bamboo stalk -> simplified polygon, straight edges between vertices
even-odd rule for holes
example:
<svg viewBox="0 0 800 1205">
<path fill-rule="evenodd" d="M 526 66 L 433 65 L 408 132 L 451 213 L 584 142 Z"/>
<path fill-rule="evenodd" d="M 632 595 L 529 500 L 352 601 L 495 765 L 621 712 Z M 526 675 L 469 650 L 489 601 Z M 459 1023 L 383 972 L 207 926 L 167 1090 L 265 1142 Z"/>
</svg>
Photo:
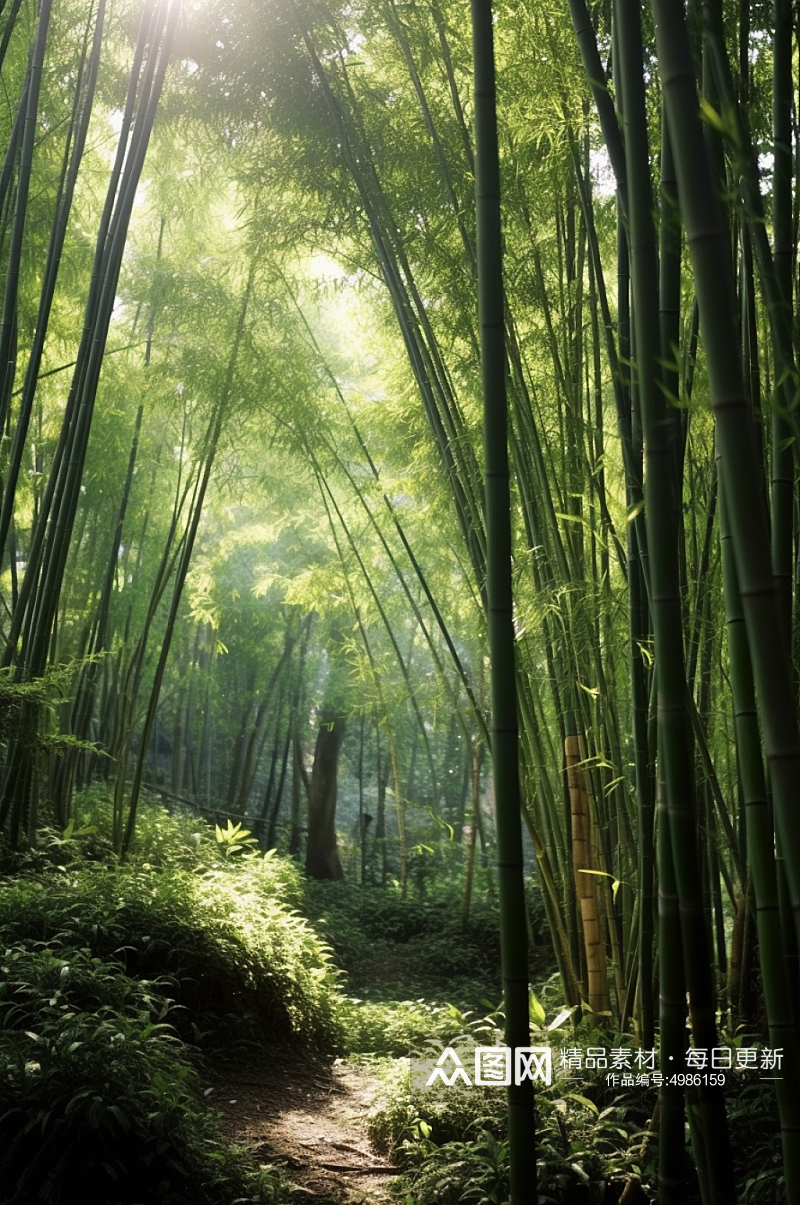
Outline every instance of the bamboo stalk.
<svg viewBox="0 0 800 1205">
<path fill-rule="evenodd" d="M 659 775 L 665 780 L 673 867 L 679 900 L 686 980 L 695 1045 L 710 1049 L 716 1045 L 715 1001 L 705 929 L 700 868 L 698 862 L 693 759 L 690 746 L 678 558 L 679 532 L 676 520 L 677 492 L 674 428 L 659 381 L 658 361 L 669 357 L 669 349 L 660 347 L 657 286 L 659 270 L 652 216 L 652 200 L 642 61 L 642 41 L 639 6 L 629 0 L 617 0 L 617 37 L 625 123 L 635 335 L 635 364 L 640 398 L 646 457 L 645 495 L 650 557 L 651 607 L 656 651 Z M 704 1146 L 713 1200 L 719 1204 L 736 1201 L 722 1091 L 710 1084 L 699 1092 L 704 1115 Z M 677 132 L 669 125 L 673 151 L 677 154 Z M 699 1165 L 703 1153 L 695 1152 Z"/>
<path fill-rule="evenodd" d="M 748 850 L 756 908 L 759 954 L 771 1045 L 784 1051 L 782 1076 L 774 1082 L 780 1118 L 787 1200 L 792 1205 L 800 1203 L 800 1100 L 796 1090 L 800 1069 L 797 1032 L 789 981 L 783 951 L 773 839 L 763 768 L 753 677 L 728 516 L 727 491 L 722 489 L 720 509 L 726 619 L 729 639 L 732 687 L 738 761 L 742 784 Z"/>
<path fill-rule="evenodd" d="M 587 1000 L 596 1024 L 600 1024 L 602 1016 L 610 1011 L 603 919 L 600 913 L 596 872 L 598 868 L 593 849 L 596 842 L 591 814 L 585 769 L 585 754 L 580 736 L 569 732 L 565 741 L 565 757 L 571 808 L 572 830 L 572 852 L 575 887 L 578 897 L 587 969 Z"/>
<path fill-rule="evenodd" d="M 667 0 L 654 0 L 660 69 L 675 152 L 681 208 L 693 263 L 711 387 L 711 404 L 715 414 L 721 478 L 730 512 L 730 526 L 763 727 L 778 833 L 785 858 L 795 924 L 800 929 L 800 816 L 796 804 L 800 772 L 800 748 L 790 664 L 774 582 L 766 517 L 761 506 L 760 476 L 751 435 L 751 418 L 736 349 L 735 311 L 729 256 L 717 219 L 698 117 L 696 87 L 684 15 Z"/>
<path fill-rule="evenodd" d="M 501 927 L 501 955 L 504 989 L 505 1041 L 513 1049 L 529 1045 L 527 951 L 520 815 L 521 802 L 511 560 L 511 503 L 508 461 L 505 334 L 493 20 L 491 0 L 471 0 L 476 138 L 476 203 L 478 234 L 478 292 L 483 394 L 487 540 L 487 608 L 491 670 L 491 748 L 496 811 Z M 508 1086 L 510 1205 L 534 1205 L 536 1198 L 535 1136 L 532 1083 L 528 1080 Z"/>
</svg>

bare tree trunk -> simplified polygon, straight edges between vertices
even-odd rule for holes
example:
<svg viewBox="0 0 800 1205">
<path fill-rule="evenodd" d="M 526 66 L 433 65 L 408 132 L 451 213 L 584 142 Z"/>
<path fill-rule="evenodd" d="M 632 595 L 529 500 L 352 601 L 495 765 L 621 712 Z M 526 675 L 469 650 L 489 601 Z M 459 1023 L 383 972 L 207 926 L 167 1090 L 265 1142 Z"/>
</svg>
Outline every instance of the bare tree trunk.
<svg viewBox="0 0 800 1205">
<path fill-rule="evenodd" d="M 335 823 L 337 792 L 338 759 L 346 721 L 339 717 L 327 720 L 323 717 L 318 733 L 310 784 L 308 808 L 308 837 L 306 857 L 306 871 L 311 877 L 319 879 L 342 879 L 343 873 L 337 846 Z"/>
<path fill-rule="evenodd" d="M 468 923 L 473 889 L 476 845 L 481 802 L 480 796 L 481 770 L 484 748 L 478 737 L 471 742 L 468 752 L 472 793 L 473 820 L 469 827 L 467 842 L 467 855 L 462 913 L 462 928 L 466 930 Z M 463 837 L 464 827 L 462 814 L 461 832 Z"/>
<path fill-rule="evenodd" d="M 301 785 L 304 789 L 306 800 L 309 795 L 310 785 L 303 761 L 303 753 L 296 723 L 292 739 L 293 755 L 292 800 L 291 827 L 289 849 L 289 853 L 296 856 L 300 849 Z"/>
<path fill-rule="evenodd" d="M 376 843 L 379 852 L 380 864 L 381 886 L 386 886 L 387 867 L 385 799 L 389 776 L 389 770 L 381 757 L 380 728 L 376 726 L 377 787 L 378 791 L 376 828 L 375 833 Z"/>
</svg>

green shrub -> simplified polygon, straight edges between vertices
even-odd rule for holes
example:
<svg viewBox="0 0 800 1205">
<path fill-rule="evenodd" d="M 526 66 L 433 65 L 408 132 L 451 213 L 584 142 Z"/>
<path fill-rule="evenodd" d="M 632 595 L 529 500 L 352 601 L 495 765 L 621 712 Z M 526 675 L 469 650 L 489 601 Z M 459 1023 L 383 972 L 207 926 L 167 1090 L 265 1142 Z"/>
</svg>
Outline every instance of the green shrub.
<svg viewBox="0 0 800 1205">
<path fill-rule="evenodd" d="M 439 1205 L 505 1205 L 509 1194 L 508 1156 L 507 1143 L 497 1139 L 490 1130 L 480 1129 L 474 1137 L 448 1143 L 431 1151 L 408 1176 L 407 1205 L 426 1205 L 434 1200 Z"/>
<path fill-rule="evenodd" d="M 385 1100 L 369 1117 L 369 1134 L 374 1143 L 405 1163 L 408 1179 L 407 1205 L 427 1205 L 434 1200 L 449 1205 L 472 1201 L 473 1205 L 498 1205 L 508 1198 L 508 1154 L 506 1138 L 506 1093 L 500 1089 L 442 1085 L 422 1090 L 412 1087 L 407 1066 L 399 1066 L 389 1081 Z M 641 1115 L 627 1116 L 624 1104 L 601 1113 L 587 1101 L 562 1097 L 556 1084 L 552 1089 L 537 1092 L 537 1140 L 538 1198 L 542 1205 L 555 1205 L 564 1201 L 601 1202 L 609 1178 L 623 1179 L 632 1167 L 633 1146 L 641 1142 Z M 653 1094 L 647 1093 L 649 1107 L 654 1104 Z"/>
<path fill-rule="evenodd" d="M 224 1045 L 227 1055 L 238 1041 L 293 1044 L 327 1051 L 340 1043 L 338 976 L 327 950 L 295 908 L 303 893 L 297 868 L 283 859 L 259 856 L 231 825 L 216 831 L 194 817 L 169 815 L 160 805 L 144 803 L 137 848 L 126 866 L 111 865 L 109 813 L 103 790 L 82 799 L 80 811 L 65 833 L 45 832 L 37 847 L 5 859 L 17 872 L 0 884 L 0 1081 L 0 1202 L 56 1204 L 77 1183 L 84 1199 L 109 1205 L 153 1201 L 229 1205 L 233 1201 L 273 1202 L 286 1196 L 279 1177 L 269 1171 L 256 1172 L 248 1156 L 220 1143 L 200 1085 L 198 1041 L 211 1050 Z"/>
<path fill-rule="evenodd" d="M 369 1137 L 378 1149 L 413 1165 L 443 1145 L 484 1130 L 501 1138 L 505 1124 L 506 1095 L 502 1090 L 466 1086 L 458 1082 L 450 1088 L 438 1083 L 430 1088 L 418 1088 L 412 1082 L 410 1060 L 405 1058 L 387 1062 L 383 1060 L 375 1065 L 385 1084 L 380 1103 L 372 1109 L 367 1124 Z M 443 1046 L 452 1042 L 462 1051 L 469 1041 L 492 1044 L 496 1035 L 488 1021 L 471 1020 L 453 1009 L 449 1018 L 446 1010 L 439 1010 L 439 1035 L 432 1035 L 429 1030 L 415 1052 L 416 1057 L 425 1056 L 427 1048 L 437 1058 Z"/>
<path fill-rule="evenodd" d="M 734 1086 L 732 1091 L 726 1093 L 730 1140 L 737 1180 L 740 1186 L 739 1205 L 785 1205 L 786 1195 L 781 1146 L 776 1138 L 780 1133 L 780 1120 L 772 1084 L 761 1081 L 751 1072 L 731 1077 Z"/>
<path fill-rule="evenodd" d="M 345 1033 L 344 1041 L 348 1051 L 355 1054 L 367 1054 L 405 1056 L 431 1043 L 438 1043 L 440 1048 L 448 1044 L 454 1037 L 476 1024 L 470 1014 L 465 1014 L 451 1004 L 440 1005 L 421 998 L 415 1001 L 374 1002 L 351 998 L 342 1002 L 339 1011 Z M 489 1041 L 494 1042 L 493 1031 Z"/>
<path fill-rule="evenodd" d="M 327 950 L 308 925 L 282 898 L 281 871 L 275 867 L 276 859 L 251 856 L 234 865 L 221 863 L 198 874 L 172 867 L 162 872 L 144 865 L 114 869 L 91 864 L 53 871 L 49 878 L 24 876 L 0 886 L 0 944 L 57 942 L 88 951 L 102 960 L 114 960 L 131 978 L 161 982 L 161 992 L 178 1006 L 172 1020 L 180 1036 L 190 1041 L 205 1033 L 213 1041 L 244 1039 L 278 1042 L 298 1041 L 312 1047 L 329 1048 L 338 1042 L 336 974 Z"/>
<path fill-rule="evenodd" d="M 247 1160 L 215 1142 L 213 1120 L 204 1107 L 199 1077 L 169 1024 L 170 1005 L 159 992 L 163 984 L 133 981 L 114 962 L 106 962 L 57 938 L 47 945 L 10 945 L 3 955 L 0 974 L 0 1202 L 55 1204 L 79 1184 L 82 1199 L 97 1202 L 184 1201 L 190 1198 L 202 1203 L 229 1202 L 233 1197 L 268 1201 L 267 1182 L 261 1192 Z"/>
</svg>

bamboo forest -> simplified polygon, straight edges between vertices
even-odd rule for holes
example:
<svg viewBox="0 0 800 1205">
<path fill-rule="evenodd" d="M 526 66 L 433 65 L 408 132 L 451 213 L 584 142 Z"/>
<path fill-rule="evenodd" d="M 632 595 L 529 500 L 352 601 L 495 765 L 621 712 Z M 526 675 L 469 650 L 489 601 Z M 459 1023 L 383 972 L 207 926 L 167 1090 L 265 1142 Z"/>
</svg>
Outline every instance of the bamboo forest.
<svg viewBox="0 0 800 1205">
<path fill-rule="evenodd" d="M 291 1205 L 800 1205 L 800 9 L 787 0 L 321 0 L 0 0 L 0 1205 Z"/>
</svg>

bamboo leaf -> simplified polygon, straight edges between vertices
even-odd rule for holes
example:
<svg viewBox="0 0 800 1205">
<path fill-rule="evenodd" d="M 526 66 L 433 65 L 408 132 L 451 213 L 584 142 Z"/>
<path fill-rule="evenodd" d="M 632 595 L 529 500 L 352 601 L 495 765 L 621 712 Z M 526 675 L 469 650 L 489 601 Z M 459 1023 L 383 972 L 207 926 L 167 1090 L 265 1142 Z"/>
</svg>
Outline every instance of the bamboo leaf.
<svg viewBox="0 0 800 1205">
<path fill-rule="evenodd" d="M 546 1032 L 551 1032 L 559 1028 L 571 1017 L 575 1010 L 576 1006 L 572 1006 L 563 1010 L 562 1010 L 546 1028 Z"/>
<path fill-rule="evenodd" d="M 539 1024 L 543 1024 L 546 1018 L 546 1014 L 544 1009 L 533 991 L 530 991 L 530 1010 L 533 1020 Z"/>
<path fill-rule="evenodd" d="M 702 97 L 700 103 L 701 114 L 703 118 L 715 131 L 724 136 L 730 132 L 723 121 L 721 116 L 705 97 Z"/>
</svg>

